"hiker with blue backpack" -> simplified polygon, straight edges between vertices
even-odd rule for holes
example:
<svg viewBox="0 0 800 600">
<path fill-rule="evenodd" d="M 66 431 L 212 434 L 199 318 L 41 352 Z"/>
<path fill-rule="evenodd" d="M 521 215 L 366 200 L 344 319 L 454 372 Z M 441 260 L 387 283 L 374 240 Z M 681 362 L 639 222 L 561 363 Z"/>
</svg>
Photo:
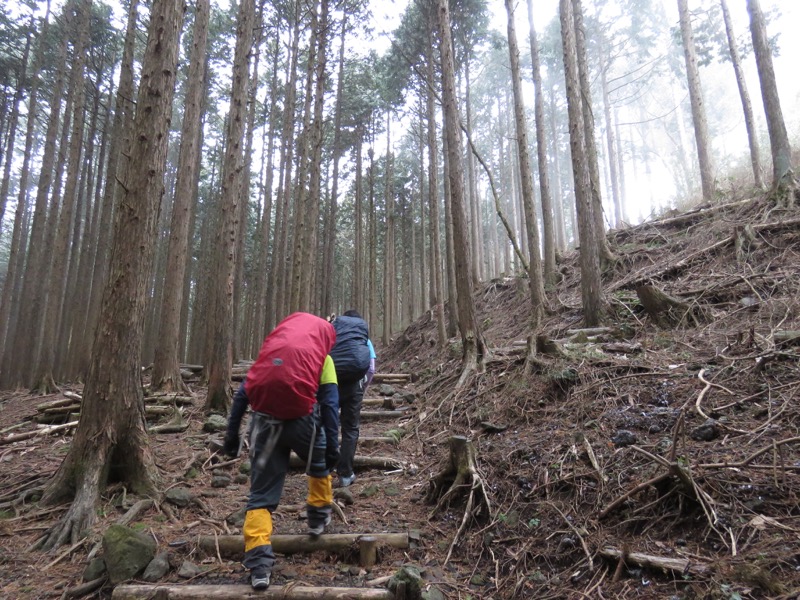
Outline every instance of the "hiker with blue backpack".
<svg viewBox="0 0 800 600">
<path fill-rule="evenodd" d="M 286 317 L 264 340 L 258 356 L 234 397 L 222 451 L 228 456 L 237 457 L 241 448 L 239 428 L 248 404 L 253 412 L 250 427 L 251 482 L 243 530 L 245 545 L 244 566 L 250 570 L 251 587 L 256 590 L 268 589 L 275 561 L 271 540 L 273 527 L 272 516 L 280 501 L 292 450 L 305 462 L 308 481 L 306 512 L 309 535 L 320 536 L 330 522 L 333 498 L 331 472 L 339 458 L 339 395 L 332 353 L 336 336 L 334 328 L 327 320 L 307 313 L 298 312 Z"/>
<path fill-rule="evenodd" d="M 333 316 L 332 321 L 336 334 L 336 343 L 331 352 L 336 371 L 339 390 L 340 418 L 342 439 L 340 449 L 340 455 L 336 470 L 338 477 L 337 487 L 348 487 L 355 481 L 353 464 L 360 431 L 360 414 L 365 391 L 375 371 L 375 352 L 369 337 L 369 332 L 367 323 L 356 310 L 349 310 L 339 317 Z"/>
</svg>

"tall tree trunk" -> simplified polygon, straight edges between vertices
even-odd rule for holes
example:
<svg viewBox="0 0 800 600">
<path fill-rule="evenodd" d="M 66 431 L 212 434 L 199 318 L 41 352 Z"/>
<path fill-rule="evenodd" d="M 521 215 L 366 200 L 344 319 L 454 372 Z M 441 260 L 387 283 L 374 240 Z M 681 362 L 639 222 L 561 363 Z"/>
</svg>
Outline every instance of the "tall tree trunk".
<svg viewBox="0 0 800 600">
<path fill-rule="evenodd" d="M 773 168 L 773 176 L 772 187 L 776 189 L 792 182 L 794 178 L 792 171 L 791 149 L 781 107 L 765 23 L 759 0 L 747 0 L 747 6 L 750 17 L 750 27 L 753 46 L 757 64 L 762 96 L 770 140 Z M 786 200 L 791 203 L 791 194 Z"/>
<path fill-rule="evenodd" d="M 614 124 L 612 120 L 607 74 L 607 65 L 601 65 L 600 74 L 604 115 L 606 127 L 607 161 L 610 173 L 610 179 L 614 212 L 614 226 L 620 226 L 624 220 L 619 185 L 617 150 L 617 144 L 614 133 Z"/>
<path fill-rule="evenodd" d="M 13 324 L 4 347 L 3 368 L 3 384 L 9 387 L 24 383 L 31 385 L 32 366 L 35 360 L 41 334 L 45 301 L 45 278 L 49 276 L 50 253 L 45 252 L 45 241 L 47 232 L 48 200 L 54 178 L 58 133 L 61 120 L 61 108 L 68 69 L 67 64 L 67 53 L 69 38 L 65 33 L 61 41 L 55 64 L 59 65 L 51 94 L 50 111 L 48 118 L 34 210 L 24 271 L 21 297 L 30 299 L 22 304 L 19 317 Z M 29 119 L 35 119 L 37 94 L 32 91 L 29 103 Z M 67 11 L 64 30 L 68 32 L 71 15 Z"/>
<path fill-rule="evenodd" d="M 11 177 L 11 167 L 15 157 L 16 134 L 19 118 L 19 110 L 27 84 L 26 72 L 30 55 L 31 37 L 31 30 L 34 24 L 32 23 L 28 31 L 22 57 L 17 72 L 17 84 L 12 103 L 10 118 L 6 159 L 4 163 L 3 177 L 0 183 L 0 223 L 2 223 L 8 197 Z"/>
<path fill-rule="evenodd" d="M 326 76 L 329 16 L 329 0 L 321 0 L 317 40 L 317 56 L 314 67 L 314 97 L 313 120 L 310 139 L 310 157 L 308 206 L 307 217 L 308 221 L 306 241 L 301 256 L 301 266 L 297 265 L 302 273 L 299 303 L 301 310 L 313 312 L 314 308 L 312 285 L 314 281 L 314 266 L 316 262 L 314 258 L 317 245 L 322 184 L 321 165 L 322 161 L 324 96 L 326 84 Z"/>
<path fill-rule="evenodd" d="M 189 226 L 192 218 L 192 195 L 196 185 L 201 125 L 203 121 L 202 108 L 205 83 L 204 75 L 210 6 L 209 0 L 197 0 L 196 4 L 190 61 L 187 79 L 188 84 L 185 102 L 177 174 L 170 226 L 166 278 L 151 381 L 151 389 L 171 392 L 188 391 L 180 372 L 179 344 L 181 308 L 183 304 L 184 276 L 187 264 Z"/>
<path fill-rule="evenodd" d="M 275 239 L 270 245 L 270 236 L 273 206 L 274 152 L 278 91 L 278 71 L 281 53 L 279 44 L 273 43 L 274 54 L 272 79 L 268 93 L 270 100 L 269 104 L 264 102 L 265 109 L 269 107 L 265 115 L 267 124 L 266 131 L 267 140 L 262 140 L 262 148 L 266 148 L 266 161 L 262 160 L 266 165 L 265 169 L 263 191 L 264 200 L 259 233 L 260 251 L 258 255 L 258 265 L 256 279 L 256 297 L 253 342 L 250 353 L 256 355 L 263 339 L 266 335 L 267 311 L 273 309 L 268 300 L 267 281 L 270 265 L 270 249 L 275 250 Z"/>
<path fill-rule="evenodd" d="M 334 298 L 333 293 L 333 283 L 334 277 L 338 207 L 339 166 L 342 154 L 341 143 L 341 125 L 343 109 L 344 66 L 345 44 L 347 28 L 347 12 L 342 17 L 340 36 L 340 43 L 337 74 L 337 87 L 333 131 L 333 169 L 331 194 L 325 232 L 325 244 L 323 253 L 325 267 L 322 271 L 322 299 L 321 306 L 324 313 L 332 310 Z M 355 250 L 360 253 L 360 247 L 357 240 Z M 357 224 L 356 238 L 360 235 L 360 229 Z M 360 261 L 356 258 L 353 264 L 360 265 Z M 355 305 L 355 300 L 351 295 L 350 302 Z M 353 293 L 358 288 L 353 284 Z M 361 211 L 359 206 L 356 210 Z M 354 273 L 354 284 L 356 278 Z"/>
<path fill-rule="evenodd" d="M 36 388 L 43 393 L 48 393 L 55 389 L 54 374 L 56 369 L 58 334 L 60 328 L 63 306 L 66 301 L 67 277 L 71 262 L 76 259 L 71 252 L 70 237 L 78 194 L 78 186 L 85 120 L 84 106 L 85 94 L 84 70 L 89 31 L 90 0 L 81 0 L 80 4 L 76 5 L 78 38 L 73 59 L 69 94 L 73 97 L 72 107 L 73 115 L 68 153 L 66 181 L 64 186 L 63 203 L 59 213 L 56 233 L 52 250 L 52 277 L 47 283 L 47 300 L 40 354 L 37 363 Z"/>
<path fill-rule="evenodd" d="M 584 136 L 585 150 L 588 160 L 591 188 L 592 216 L 594 222 L 595 240 L 599 256 L 602 261 L 612 262 L 616 260 L 608 245 L 601 192 L 599 164 L 595 134 L 594 113 L 592 106 L 589 70 L 587 62 L 586 35 L 583 23 L 583 14 L 581 0 L 573 0 L 573 12 L 578 69 L 582 100 L 583 120 L 585 131 Z"/>
<path fill-rule="evenodd" d="M 429 43 L 426 49 L 427 77 L 426 111 L 427 115 L 428 175 L 428 196 L 430 219 L 430 241 L 432 262 L 430 266 L 431 284 L 431 305 L 435 313 L 437 329 L 437 337 L 440 348 L 444 348 L 447 341 L 445 325 L 442 273 L 440 218 L 438 194 L 438 153 L 436 137 L 436 120 L 434 96 L 435 84 L 434 80 L 435 66 L 433 54 L 434 41 L 433 32 L 434 23 L 431 23 L 429 29 Z"/>
<path fill-rule="evenodd" d="M 249 56 L 252 45 L 255 9 L 253 0 L 242 0 L 238 9 L 236 44 L 234 54 L 231 97 L 224 161 L 221 176 L 221 191 L 220 206 L 222 214 L 219 233 L 218 266 L 212 322 L 213 338 L 208 366 L 208 389 L 205 410 L 227 413 L 231 400 L 230 377 L 232 365 L 233 304 L 233 291 L 235 271 L 240 197 L 240 179 L 244 168 L 243 151 L 244 130 L 247 106 L 249 75 Z"/>
<path fill-rule="evenodd" d="M 384 269 L 384 308 L 383 331 L 382 341 L 385 346 L 389 346 L 394 323 L 394 314 L 395 298 L 394 294 L 396 261 L 395 252 L 395 238 L 394 234 L 395 220 L 394 196 L 392 186 L 393 181 L 391 143 L 391 114 L 387 109 L 386 117 L 387 145 L 384 190 L 384 200 L 386 211 L 386 221 L 384 242 L 385 246 L 384 253 L 385 260 Z"/>
<path fill-rule="evenodd" d="M 22 268 L 24 261 L 24 249 L 22 245 L 24 217 L 28 211 L 28 181 L 30 174 L 30 165 L 33 151 L 34 133 L 36 119 L 39 82 L 38 74 L 43 59 L 44 41 L 49 28 L 50 4 L 48 0 L 45 14 L 42 20 L 42 29 L 38 38 L 29 87 L 29 99 L 24 152 L 20 171 L 17 201 L 6 275 L 0 302 L 0 365 L 9 365 L 5 361 L 5 355 L 10 352 L 15 335 L 15 328 L 18 323 L 20 302 L 12 290 L 20 291 L 22 284 Z M 25 79 L 24 73 L 27 68 L 27 56 L 24 62 L 22 79 Z M 7 383 L 7 377 L 0 377 L 0 385 Z M 3 367 L 0 371 L 7 372 Z"/>
<path fill-rule="evenodd" d="M 687 75 L 687 80 L 696 140 L 703 198 L 706 201 L 710 201 L 713 197 L 715 189 L 714 170 L 713 160 L 711 154 L 707 120 L 701 83 L 688 4 L 688 0 L 678 0 L 680 25 Z"/>
<path fill-rule="evenodd" d="M 590 168 L 586 151 L 585 128 L 583 121 L 584 113 L 582 105 L 582 88 L 579 76 L 572 0 L 559 0 L 560 15 L 569 119 L 570 143 L 572 154 L 580 250 L 581 282 L 582 303 L 585 323 L 588 328 L 600 324 L 602 305 L 601 297 L 600 264 L 595 237 L 598 233 L 595 229 L 595 222 L 592 216 L 591 181 Z"/>
<path fill-rule="evenodd" d="M 147 288 L 151 270 L 159 204 L 164 191 L 163 180 L 178 52 L 178 41 L 182 18 L 182 3 L 175 0 L 154 0 L 151 11 L 149 36 L 142 66 L 142 78 L 137 101 L 135 135 L 130 149 L 127 172 L 123 178 L 123 199 L 115 228 L 115 243 L 111 259 L 109 282 L 105 290 L 91 364 L 84 391 L 80 420 L 70 450 L 43 495 L 42 502 L 47 505 L 72 497 L 72 505 L 60 522 L 50 531 L 44 543 L 44 548 L 52 548 L 69 540 L 73 543 L 95 522 L 98 498 L 110 478 L 124 482 L 127 489 L 142 494 L 153 493 L 155 483 L 155 466 L 146 431 L 141 379 L 140 358 Z"/>
<path fill-rule="evenodd" d="M 109 153 L 102 204 L 102 209 L 92 283 L 92 291 L 89 303 L 87 337 L 93 339 L 107 278 L 118 195 L 123 192 L 118 182 L 118 173 L 125 173 L 128 158 L 124 154 L 130 144 L 135 109 L 134 100 L 135 93 L 133 64 L 137 37 L 138 10 L 139 0 L 131 0 L 128 10 L 126 30 L 120 67 L 119 81 L 114 104 L 114 114 L 111 129 Z"/>
<path fill-rule="evenodd" d="M 505 0 L 507 16 L 507 30 L 514 104 L 515 127 L 521 180 L 521 192 L 526 222 L 526 230 L 530 252 L 528 273 L 531 305 L 531 326 L 535 330 L 547 308 L 547 301 L 544 288 L 542 263 L 540 249 L 539 227 L 536 219 L 533 177 L 529 152 L 527 127 L 522 92 L 519 58 L 519 50 L 515 30 L 513 0 Z"/>
<path fill-rule="evenodd" d="M 470 253 L 464 203 L 464 187 L 460 132 L 460 120 L 457 103 L 449 9 L 447 0 L 438 0 L 438 15 L 439 23 L 444 119 L 444 130 L 449 161 L 447 174 L 450 184 L 453 227 L 455 274 L 457 290 L 458 316 L 458 323 L 462 341 L 463 371 L 458 385 L 464 385 L 471 370 L 482 367 L 486 348 L 476 316 L 473 295 L 473 284 L 470 267 Z"/>
<path fill-rule="evenodd" d="M 540 193 L 542 212 L 543 247 L 544 269 L 544 281 L 551 284 L 555 283 L 556 273 L 556 246 L 554 221 L 556 217 L 553 204 L 548 169 L 548 151 L 541 70 L 541 63 L 539 47 L 533 16 L 533 0 L 527 0 L 527 5 L 529 25 L 529 38 L 532 66 L 532 78 L 534 86 L 534 106 Z"/>
<path fill-rule="evenodd" d="M 762 189 L 764 185 L 761 170 L 761 162 L 752 104 L 746 83 L 740 55 L 738 50 L 728 6 L 726 0 L 720 0 L 720 4 L 724 21 L 730 56 L 734 71 L 743 111 L 749 146 L 755 186 Z"/>
<path fill-rule="evenodd" d="M 289 230 L 291 221 L 289 212 L 292 183 L 292 162 L 295 144 L 294 135 L 298 69 L 300 28 L 299 3 L 294 3 L 293 26 L 289 47 L 289 58 L 287 62 L 286 87 L 286 97 L 284 102 L 281 141 L 280 173 L 282 178 L 277 198 L 275 230 L 275 248 L 270 275 L 268 306 L 272 305 L 272 310 L 267 311 L 267 330 L 271 330 L 287 313 L 288 303 L 288 266 Z"/>
<path fill-rule="evenodd" d="M 360 125 L 356 131 L 356 139 L 355 150 L 356 154 L 355 173 L 354 226 L 354 237 L 353 282 L 351 300 L 351 305 L 357 307 L 366 315 L 366 297 L 364 293 L 364 249 L 365 251 L 363 221 L 364 217 L 363 202 L 363 158 L 362 154 L 363 140 L 363 130 Z M 323 306 L 323 310 L 327 311 L 329 307 Z M 332 194 L 332 201 L 336 200 Z"/>
</svg>

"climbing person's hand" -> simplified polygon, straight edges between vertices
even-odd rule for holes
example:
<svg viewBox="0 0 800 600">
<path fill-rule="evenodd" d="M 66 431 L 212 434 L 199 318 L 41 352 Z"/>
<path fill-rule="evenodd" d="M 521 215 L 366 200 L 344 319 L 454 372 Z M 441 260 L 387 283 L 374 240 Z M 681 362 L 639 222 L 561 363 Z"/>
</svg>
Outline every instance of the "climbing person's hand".
<svg viewBox="0 0 800 600">
<path fill-rule="evenodd" d="M 229 432 L 225 435 L 223 446 L 223 454 L 228 457 L 235 458 L 239 456 L 241 445 L 241 441 L 238 432 L 233 434 Z"/>
<path fill-rule="evenodd" d="M 325 461 L 326 459 L 326 468 L 329 470 L 333 470 L 337 465 L 340 457 L 340 453 L 338 447 L 334 446 L 328 446 L 326 450 Z"/>
</svg>

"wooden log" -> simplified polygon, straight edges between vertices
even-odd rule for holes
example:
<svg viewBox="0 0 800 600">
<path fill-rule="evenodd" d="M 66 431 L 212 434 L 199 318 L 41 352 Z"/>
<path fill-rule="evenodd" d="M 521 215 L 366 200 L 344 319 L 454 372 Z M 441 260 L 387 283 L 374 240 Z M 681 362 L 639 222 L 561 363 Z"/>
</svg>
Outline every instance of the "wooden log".
<svg viewBox="0 0 800 600">
<path fill-rule="evenodd" d="M 78 421 L 74 421 L 65 424 L 47 427 L 33 431 L 10 435 L 0 441 L 0 446 L 9 444 L 14 442 L 28 439 L 42 435 L 63 431 L 77 426 Z"/>
<path fill-rule="evenodd" d="M 782 330 L 774 332 L 773 339 L 776 344 L 784 344 L 789 345 L 796 344 L 800 344 L 800 331 Z"/>
<path fill-rule="evenodd" d="M 36 409 L 40 412 L 45 412 L 49 409 L 66 406 L 71 406 L 76 404 L 76 401 L 72 398 L 65 398 L 67 397 L 56 400 L 49 401 L 37 405 Z"/>
<path fill-rule="evenodd" d="M 202 372 L 205 366 L 201 365 L 185 364 L 180 364 L 180 370 L 187 370 L 197 374 Z"/>
<path fill-rule="evenodd" d="M 680 574 L 692 574 L 699 575 L 707 572 L 709 567 L 702 563 L 683 558 L 663 557 L 634 552 L 628 552 L 625 559 L 626 563 L 648 568 L 653 568 L 667 571 L 671 571 Z M 599 554 L 605 558 L 614 560 L 618 560 L 623 551 L 612 547 L 607 547 L 600 550 Z"/>
<path fill-rule="evenodd" d="M 69 400 L 69 404 L 65 404 L 60 406 L 50 407 L 38 411 L 44 415 L 49 416 L 62 416 L 80 410 L 80 404 L 73 401 L 75 400 Z"/>
<path fill-rule="evenodd" d="M 376 544 L 406 550 L 409 546 L 409 534 L 405 533 L 380 533 L 374 534 L 360 533 L 338 534 L 324 534 L 318 537 L 312 537 L 308 535 L 276 534 L 271 537 L 272 546 L 275 552 L 283 554 L 308 553 L 318 551 L 326 551 L 333 552 L 346 550 L 357 544 L 362 537 L 369 536 L 376 537 Z M 198 540 L 199 548 L 210 555 L 216 556 L 218 548 L 221 557 L 232 560 L 242 560 L 244 553 L 244 539 L 242 535 L 221 535 L 219 536 L 200 536 Z"/>
<path fill-rule="evenodd" d="M 171 392 L 167 394 L 154 394 L 146 396 L 144 399 L 145 404 L 167 405 L 190 406 L 194 404 L 194 398 L 190 396 L 172 394 Z"/>
<path fill-rule="evenodd" d="M 367 446 L 385 444 L 397 445 L 400 441 L 396 438 L 391 436 L 364 436 L 360 437 L 357 444 Z"/>
<path fill-rule="evenodd" d="M 372 380 L 373 383 L 382 383 L 391 381 L 396 382 L 411 382 L 411 374 L 393 373 L 375 373 Z"/>
<path fill-rule="evenodd" d="M 360 565 L 365 568 L 371 568 L 377 563 L 377 538 L 371 535 L 362 537 L 359 541 Z"/>
<path fill-rule="evenodd" d="M 362 420 L 373 420 L 392 419 L 396 419 L 408 416 L 407 411 L 401 410 L 362 410 L 360 414 Z"/>
<path fill-rule="evenodd" d="M 183 421 L 175 423 L 169 423 L 148 427 L 147 432 L 153 434 L 158 434 L 181 433 L 187 430 L 189 426 L 188 422 Z"/>
<path fill-rule="evenodd" d="M 239 600 L 253 598 L 267 599 L 312 600 L 394 600 L 395 596 L 392 592 L 382 589 L 344 587 L 325 587 L 303 586 L 290 584 L 285 586 L 271 586 L 267 590 L 255 592 L 249 585 L 224 585 L 130 584 L 116 586 L 111 595 L 112 600 Z"/>
<path fill-rule="evenodd" d="M 355 455 L 353 459 L 353 467 L 356 469 L 372 468 L 385 469 L 403 469 L 404 465 L 402 461 L 391 457 L 376 457 Z M 303 461 L 299 456 L 292 452 L 290 456 L 290 467 L 297 469 L 306 469 L 306 461 Z"/>
<path fill-rule="evenodd" d="M 367 407 L 380 407 L 384 409 L 390 410 L 394 410 L 396 408 L 396 404 L 391 397 L 381 397 L 377 398 L 364 398 L 362 402 L 362 406 Z"/>
</svg>

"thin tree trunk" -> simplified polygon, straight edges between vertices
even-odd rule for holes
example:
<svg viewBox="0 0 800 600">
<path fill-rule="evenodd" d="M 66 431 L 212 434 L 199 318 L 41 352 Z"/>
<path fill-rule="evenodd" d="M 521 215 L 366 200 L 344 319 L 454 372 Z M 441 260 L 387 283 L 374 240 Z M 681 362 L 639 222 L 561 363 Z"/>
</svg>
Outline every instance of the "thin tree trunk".
<svg viewBox="0 0 800 600">
<path fill-rule="evenodd" d="M 543 247 L 544 269 L 543 278 L 546 283 L 554 284 L 556 276 L 556 245 L 554 221 L 557 217 L 554 210 L 548 170 L 548 150 L 541 70 L 541 62 L 538 41 L 533 18 L 533 0 L 528 0 L 527 4 L 529 24 L 529 37 L 532 65 L 532 78 L 534 86 L 534 107 L 537 149 L 537 158 L 539 170 L 539 183 L 542 214 Z"/>
<path fill-rule="evenodd" d="M 585 150 L 588 161 L 591 187 L 592 217 L 594 222 L 595 240 L 601 261 L 613 262 L 616 258 L 610 250 L 605 233 L 606 229 L 600 184 L 600 174 L 595 133 L 594 116 L 591 98 L 591 88 L 587 58 L 587 54 L 581 0 L 573 0 L 573 12 L 578 69 L 582 100 L 583 120 L 585 131 L 584 136 Z"/>
<path fill-rule="evenodd" d="M 791 149 L 781 107 L 772 59 L 772 53 L 769 46 L 765 22 L 760 6 L 759 0 L 747 0 L 747 6 L 750 17 L 750 27 L 753 46 L 757 64 L 762 96 L 770 140 L 773 168 L 773 176 L 772 187 L 776 189 L 793 181 L 794 177 L 792 172 Z M 791 195 L 786 200 L 792 202 Z"/>
<path fill-rule="evenodd" d="M 163 180 L 178 52 L 178 40 L 182 18 L 182 3 L 175 0 L 155 0 L 151 9 L 150 32 L 142 66 L 142 80 L 137 101 L 135 137 L 130 148 L 128 168 L 123 180 L 124 195 L 121 214 L 115 225 L 115 245 L 112 253 L 109 283 L 105 291 L 90 369 L 82 401 L 82 415 L 69 452 L 43 495 L 42 504 L 50 505 L 72 496 L 73 503 L 60 522 L 48 534 L 43 547 L 52 548 L 69 540 L 73 543 L 94 523 L 99 496 L 110 477 L 124 482 L 127 489 L 139 494 L 153 494 L 156 471 L 146 432 L 141 379 L 140 357 L 146 301 L 145 294 L 152 264 L 158 207 L 164 192 Z"/>
<path fill-rule="evenodd" d="M 687 0 L 678 0 L 680 26 L 686 66 L 688 87 L 693 119 L 700 171 L 703 200 L 708 201 L 713 199 L 715 188 L 713 160 L 711 154 L 707 120 L 702 89 L 700 79 L 695 46 Z"/>
<path fill-rule="evenodd" d="M 592 217 L 591 182 L 590 169 L 586 152 L 585 127 L 583 122 L 582 91 L 579 75 L 572 0 L 560 0 L 560 15 L 569 119 L 570 141 L 573 163 L 573 171 L 580 243 L 581 289 L 584 320 L 587 327 L 597 326 L 601 319 L 600 263 L 597 249 L 595 223 Z"/>
<path fill-rule="evenodd" d="M 236 45 L 234 55 L 231 98 L 224 163 L 221 175 L 221 192 L 220 207 L 222 213 L 219 232 L 218 267 L 212 324 L 213 338 L 208 366 L 208 390 L 205 408 L 206 412 L 215 411 L 227 413 L 231 400 L 230 375 L 232 363 L 233 307 L 233 293 L 236 259 L 240 182 L 244 165 L 242 143 L 243 145 L 249 78 L 249 55 L 252 45 L 255 10 L 253 0 L 242 0 L 238 10 Z"/>
<path fill-rule="evenodd" d="M 760 189 L 764 187 L 761 169 L 761 162 L 752 104 L 746 83 L 740 55 L 737 46 L 730 15 L 726 0 L 720 0 L 720 4 L 724 21 L 730 56 L 734 71 L 743 111 L 747 133 L 755 186 Z"/>
<path fill-rule="evenodd" d="M 438 193 L 438 152 L 436 138 L 436 121 L 434 95 L 434 77 L 435 67 L 433 55 L 433 23 L 429 29 L 429 43 L 426 50 L 427 66 L 427 79 L 428 83 L 426 101 L 427 125 L 428 165 L 428 196 L 430 219 L 430 241 L 432 262 L 430 267 L 431 281 L 431 305 L 435 313 L 437 328 L 437 336 L 439 347 L 444 348 L 447 341 L 444 313 L 440 221 Z"/>
<path fill-rule="evenodd" d="M 462 342 L 463 372 L 458 384 L 463 386 L 470 371 L 482 368 L 486 348 L 480 328 L 477 322 L 473 295 L 473 284 L 470 267 L 470 252 L 464 202 L 464 187 L 460 132 L 460 118 L 458 113 L 453 61 L 450 18 L 447 0 L 439 0 L 438 7 L 442 77 L 444 124 L 447 151 L 449 156 L 449 167 L 447 172 L 451 193 L 452 224 L 454 244 L 455 282 L 457 287 L 458 323 Z"/>
<path fill-rule="evenodd" d="M 195 7 L 194 27 L 189 68 L 187 78 L 188 83 L 183 116 L 177 174 L 169 234 L 169 242 L 165 286 L 151 381 L 151 390 L 175 392 L 189 391 L 180 374 L 179 339 L 181 334 L 180 325 L 180 315 L 183 302 L 184 282 L 189 242 L 188 234 L 193 211 L 192 195 L 196 185 L 201 125 L 203 120 L 202 109 L 205 81 L 204 75 L 210 6 L 209 0 L 197 0 Z"/>
<path fill-rule="evenodd" d="M 514 104 L 515 127 L 521 179 L 521 192 L 526 222 L 526 231 L 530 252 L 528 276 L 531 296 L 531 326 L 535 330 L 547 308 L 547 301 L 544 289 L 543 273 L 540 246 L 539 229 L 535 214 L 534 186 L 529 153 L 527 126 L 522 91 L 519 58 L 519 50 L 515 30 L 513 0 L 505 0 L 507 16 L 507 30 Z"/>
</svg>

